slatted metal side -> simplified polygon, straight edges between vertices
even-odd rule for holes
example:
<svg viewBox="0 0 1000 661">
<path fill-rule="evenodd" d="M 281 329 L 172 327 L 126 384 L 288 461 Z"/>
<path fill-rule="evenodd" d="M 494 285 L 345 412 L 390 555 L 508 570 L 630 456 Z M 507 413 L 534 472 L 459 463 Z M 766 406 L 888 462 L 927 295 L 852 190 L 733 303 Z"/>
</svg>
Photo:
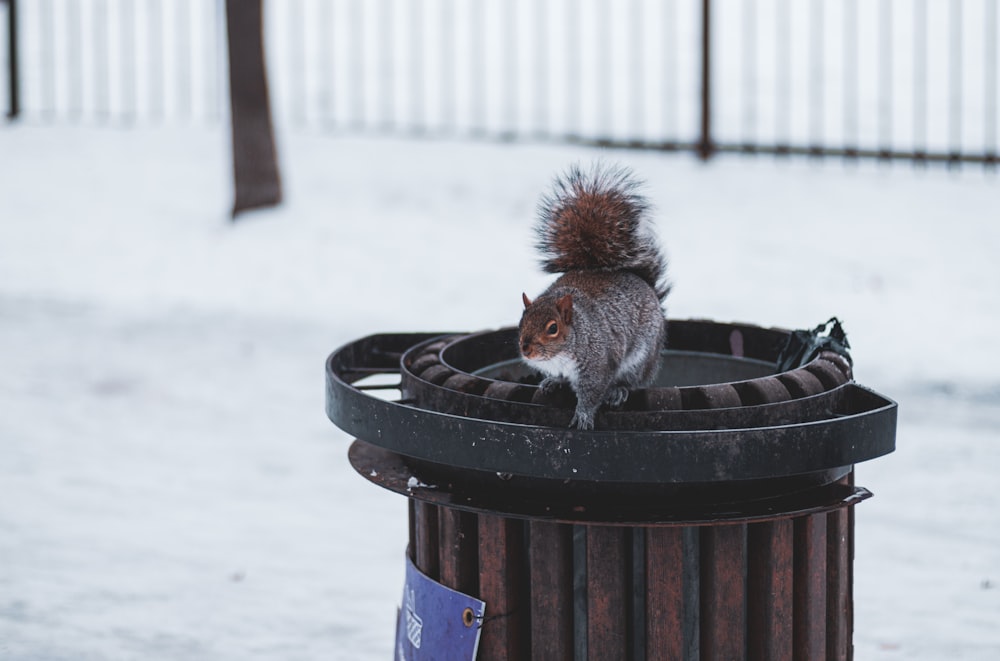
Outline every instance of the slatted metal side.
<svg viewBox="0 0 1000 661">
<path fill-rule="evenodd" d="M 554 661 L 591 659 L 633 661 L 801 661 L 847 661 L 853 658 L 852 570 L 853 560 L 852 507 L 761 522 L 660 526 L 577 525 L 472 513 L 410 499 L 410 552 L 419 570 L 443 584 L 486 601 L 478 660 L 485 661 L 524 659 Z"/>
</svg>

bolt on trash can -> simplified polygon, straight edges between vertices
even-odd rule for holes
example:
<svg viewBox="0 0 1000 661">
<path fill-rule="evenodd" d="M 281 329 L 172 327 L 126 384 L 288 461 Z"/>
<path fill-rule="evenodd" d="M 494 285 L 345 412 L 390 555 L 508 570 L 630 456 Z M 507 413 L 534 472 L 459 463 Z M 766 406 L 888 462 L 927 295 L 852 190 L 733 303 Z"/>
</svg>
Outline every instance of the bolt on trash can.
<svg viewBox="0 0 1000 661">
<path fill-rule="evenodd" d="M 333 353 L 327 363 L 327 414 L 334 423 L 357 438 L 348 451 L 351 464 L 364 478 L 409 499 L 409 560 L 429 579 L 486 603 L 482 617 L 466 614 L 465 626 L 480 628 L 477 660 L 519 660 L 848 660 L 853 658 L 853 506 L 872 494 L 854 483 L 854 465 L 895 450 L 896 403 L 854 382 L 846 346 L 808 333 L 707 321 L 669 320 L 669 338 L 658 383 L 631 393 L 622 409 L 599 411 L 596 432 L 566 429 L 574 407 L 571 392 L 545 401 L 517 354 L 516 328 L 472 334 L 380 334 L 357 340 Z M 376 390 L 399 390 L 400 400 L 374 396 Z M 368 377 L 399 375 L 389 384 Z"/>
</svg>

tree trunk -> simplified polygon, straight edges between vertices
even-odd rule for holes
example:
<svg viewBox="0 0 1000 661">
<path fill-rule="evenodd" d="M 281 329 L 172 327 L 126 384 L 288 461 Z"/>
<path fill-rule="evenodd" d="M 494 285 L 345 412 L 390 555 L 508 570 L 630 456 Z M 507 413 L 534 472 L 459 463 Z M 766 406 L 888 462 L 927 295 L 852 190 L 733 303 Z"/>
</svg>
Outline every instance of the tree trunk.
<svg viewBox="0 0 1000 661">
<path fill-rule="evenodd" d="M 263 42 L 263 0 L 226 0 L 226 15 L 228 43 L 233 161 L 234 166 L 235 198 L 232 214 L 234 219 L 243 211 L 277 205 L 282 199 L 281 184 L 270 108 Z"/>
</svg>

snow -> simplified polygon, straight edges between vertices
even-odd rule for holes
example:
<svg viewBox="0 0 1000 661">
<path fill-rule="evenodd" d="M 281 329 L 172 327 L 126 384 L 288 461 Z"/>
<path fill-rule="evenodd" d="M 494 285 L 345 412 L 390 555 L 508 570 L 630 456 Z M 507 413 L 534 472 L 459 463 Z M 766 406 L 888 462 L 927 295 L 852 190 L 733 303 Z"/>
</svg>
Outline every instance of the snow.
<svg viewBox="0 0 1000 661">
<path fill-rule="evenodd" d="M 513 324 L 520 314 L 520 292 L 537 295 L 549 280 L 536 266 L 530 229 L 536 198 L 557 170 L 599 153 L 570 146 L 366 139 L 301 131 L 279 135 L 288 203 L 230 224 L 227 138 L 221 128 L 127 129 L 0 126 L 0 612 L 0 658 L 41 660 L 168 659 L 384 659 L 390 656 L 407 526 L 405 500 L 355 476 L 345 457 L 349 439 L 324 417 L 323 360 L 331 350 L 359 336 L 380 331 L 475 330 Z M 603 152 L 635 168 L 657 206 L 658 230 L 671 259 L 670 315 L 801 328 L 840 316 L 852 342 L 858 380 L 901 402 L 897 452 L 858 467 L 858 482 L 876 494 L 857 508 L 855 641 L 858 660 L 953 659 L 988 661 L 1000 657 L 1000 438 L 1000 363 L 996 351 L 1000 274 L 997 176 L 979 172 L 726 158 L 704 165 L 686 156 Z"/>
<path fill-rule="evenodd" d="M 410 476 L 407 481 L 407 490 L 412 492 L 413 489 L 432 489 L 436 488 L 436 485 L 427 484 L 421 481 L 415 476 Z"/>
</svg>

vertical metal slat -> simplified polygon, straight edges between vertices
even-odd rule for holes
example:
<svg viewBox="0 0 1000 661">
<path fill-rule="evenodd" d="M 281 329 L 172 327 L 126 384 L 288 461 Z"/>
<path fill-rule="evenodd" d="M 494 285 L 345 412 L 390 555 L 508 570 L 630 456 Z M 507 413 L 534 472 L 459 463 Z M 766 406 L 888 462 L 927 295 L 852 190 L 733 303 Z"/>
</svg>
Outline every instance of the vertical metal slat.
<svg viewBox="0 0 1000 661">
<path fill-rule="evenodd" d="M 856 514 L 855 507 L 847 507 L 847 579 L 846 584 L 847 592 L 846 603 L 847 651 L 847 661 L 854 661 L 854 651 L 852 638 L 854 625 L 854 595 L 853 591 L 854 581 L 855 536 L 855 520 Z M 851 487 L 855 486 L 855 469 L 852 468 L 851 472 L 845 477 L 846 483 Z"/>
<path fill-rule="evenodd" d="M 440 582 L 450 588 L 466 594 L 475 594 L 478 590 L 478 520 L 475 514 L 441 506 L 439 510 L 439 560 Z"/>
<path fill-rule="evenodd" d="M 827 606 L 826 661 L 848 661 L 851 643 L 851 631 L 849 593 L 850 570 L 849 563 L 849 509 L 845 508 L 827 514 Z"/>
<path fill-rule="evenodd" d="M 531 659 L 538 661 L 570 661 L 574 658 L 573 637 L 573 542 L 571 525 L 532 520 L 529 524 L 529 582 L 531 622 Z"/>
<path fill-rule="evenodd" d="M 587 527 L 587 642 L 588 658 L 599 659 L 603 661 L 625 660 L 628 643 L 628 612 L 630 608 L 630 597 L 627 585 L 629 573 L 626 565 L 632 561 L 627 542 L 628 529 L 623 527 L 594 525 Z"/>
<path fill-rule="evenodd" d="M 482 514 L 478 516 L 479 524 L 479 598 L 486 603 L 486 610 L 483 624 L 478 658 L 482 661 L 514 661 L 526 658 L 528 654 L 527 624 L 529 620 L 527 588 L 527 565 L 524 550 L 524 522 L 496 515 Z"/>
<path fill-rule="evenodd" d="M 407 550 L 410 558 L 415 564 L 416 560 L 416 505 L 417 501 L 412 498 L 407 498 L 408 524 L 408 543 Z"/>
<path fill-rule="evenodd" d="M 787 519 L 777 521 L 748 525 L 748 658 L 752 661 L 793 661 L 793 522 Z"/>
<path fill-rule="evenodd" d="M 702 661 L 737 661 L 746 658 L 747 608 L 746 604 L 747 524 L 707 526 L 701 530 L 700 547 L 701 568 L 700 603 L 701 616 L 700 649 Z"/>
<path fill-rule="evenodd" d="M 685 659 L 685 636 L 677 634 L 685 631 L 685 620 L 690 601 L 686 598 L 684 527 L 646 527 L 645 531 L 646 539 L 645 557 L 646 567 L 645 612 L 646 618 L 646 661 L 672 661 Z"/>
<path fill-rule="evenodd" d="M 804 661 L 824 658 L 826 651 L 826 635 L 827 577 L 826 566 L 827 544 L 827 514 L 815 514 L 796 519 L 794 525 L 794 621 L 794 659 Z"/>
<path fill-rule="evenodd" d="M 416 501 L 414 506 L 415 524 L 415 563 L 418 569 L 429 577 L 435 580 L 439 579 L 439 511 L 436 506 L 420 501 Z"/>
</svg>

